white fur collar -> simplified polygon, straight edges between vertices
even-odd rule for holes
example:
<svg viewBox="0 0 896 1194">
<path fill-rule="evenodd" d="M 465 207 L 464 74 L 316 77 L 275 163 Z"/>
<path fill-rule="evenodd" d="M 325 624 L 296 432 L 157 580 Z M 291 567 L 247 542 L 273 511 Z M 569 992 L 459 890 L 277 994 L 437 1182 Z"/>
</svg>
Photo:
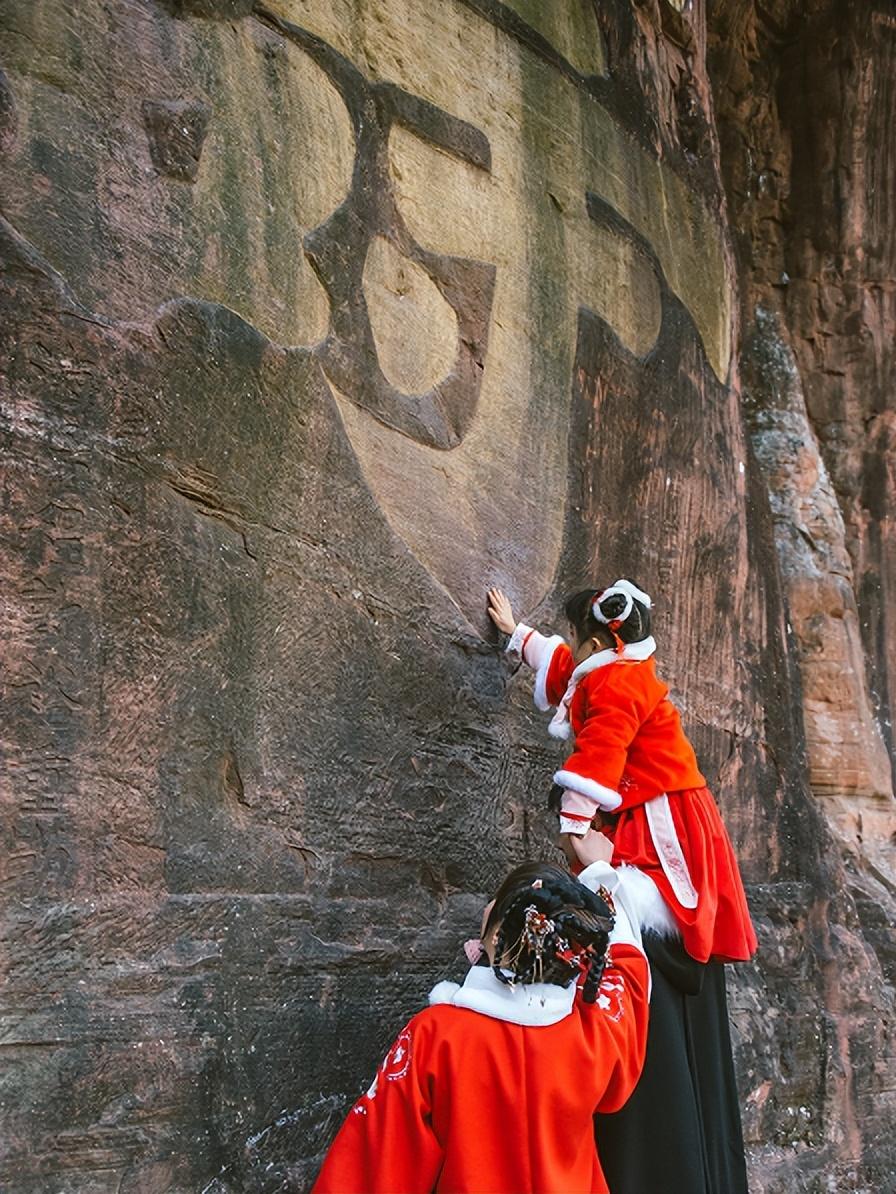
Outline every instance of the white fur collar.
<svg viewBox="0 0 896 1194">
<path fill-rule="evenodd" d="M 448 1004 L 469 1009 L 494 1018 L 525 1026 L 546 1026 L 559 1022 L 571 1013 L 575 998 L 575 983 L 564 988 L 551 983 L 509 986 L 500 982 L 490 967 L 476 966 L 470 969 L 462 985 L 442 981 L 434 987 L 429 998 L 430 1004 Z"/>
<path fill-rule="evenodd" d="M 620 661 L 637 662 L 645 660 L 656 652 L 656 641 L 651 635 L 636 643 L 625 644 L 621 653 L 611 647 L 597 652 L 588 657 L 574 669 L 570 677 L 566 691 L 548 727 L 549 734 L 555 738 L 566 739 L 570 737 L 569 708 L 579 682 L 584 676 L 594 670 Z"/>
<path fill-rule="evenodd" d="M 638 642 L 625 644 L 622 651 L 618 652 L 615 648 L 608 648 L 594 653 L 576 666 L 571 675 L 571 681 L 576 681 L 595 669 L 620 661 L 630 661 L 637 662 L 645 660 L 654 654 L 656 650 L 656 643 L 652 635 Z"/>
</svg>

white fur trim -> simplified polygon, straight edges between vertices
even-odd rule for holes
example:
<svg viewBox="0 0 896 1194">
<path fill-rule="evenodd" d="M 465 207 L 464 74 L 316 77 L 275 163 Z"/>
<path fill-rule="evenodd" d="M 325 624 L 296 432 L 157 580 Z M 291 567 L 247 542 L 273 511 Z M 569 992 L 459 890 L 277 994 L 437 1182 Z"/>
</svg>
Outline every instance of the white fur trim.
<svg viewBox="0 0 896 1194">
<path fill-rule="evenodd" d="M 477 966 L 470 969 L 462 986 L 446 982 L 437 984 L 430 996 L 430 1003 L 445 1003 L 475 1011 L 493 1018 L 521 1025 L 533 1027 L 555 1024 L 569 1015 L 573 1008 L 576 990 L 575 984 L 571 982 L 567 987 L 546 983 L 508 985 L 500 982 L 490 967 Z"/>
<path fill-rule="evenodd" d="M 429 996 L 429 1005 L 448 1004 L 453 1003 L 453 998 L 459 989 L 459 984 L 447 980 L 443 980 L 436 984 L 432 989 Z"/>
<path fill-rule="evenodd" d="M 656 641 L 652 636 L 635 643 L 625 644 L 622 653 L 610 648 L 594 653 L 573 669 L 566 691 L 548 728 L 550 735 L 559 739 L 565 739 L 570 736 L 569 709 L 578 684 L 582 677 L 597 669 L 614 663 L 625 662 L 641 662 L 656 652 Z"/>
<path fill-rule="evenodd" d="M 620 579 L 615 582 L 616 586 L 621 587 L 626 590 L 636 599 L 642 602 L 648 609 L 652 608 L 652 599 L 647 593 L 640 589 L 627 579 Z"/>
<path fill-rule="evenodd" d="M 553 782 L 592 799 L 598 807 L 606 811 L 614 811 L 622 802 L 622 798 L 619 793 L 595 781 L 571 771 L 560 769 L 553 775 Z"/>
<path fill-rule="evenodd" d="M 678 901 L 684 908 L 693 909 L 697 907 L 699 897 L 689 872 L 672 816 L 667 794 L 662 794 L 647 802 L 644 807 L 651 836 L 664 872 Z"/>
<path fill-rule="evenodd" d="M 592 614 L 597 621 L 607 625 L 612 620 L 617 620 L 621 623 L 625 621 L 631 613 L 634 603 L 633 597 L 616 584 L 603 591 L 592 603 Z M 611 618 L 606 616 L 600 608 L 600 602 L 614 595 L 620 595 L 624 597 L 625 603 L 622 610 Z"/>
<path fill-rule="evenodd" d="M 548 731 L 551 736 L 560 740 L 568 740 L 571 735 L 571 728 L 568 715 L 560 717 L 558 712 L 549 724 Z"/>
<path fill-rule="evenodd" d="M 548 711 L 552 706 L 546 695 L 546 680 L 551 661 L 556 650 L 565 643 L 561 636 L 556 635 L 546 640 L 537 666 L 534 687 L 534 702 L 537 708 L 544 712 Z"/>
<path fill-rule="evenodd" d="M 571 679 L 578 681 L 586 674 L 598 668 L 622 661 L 633 662 L 640 662 L 652 656 L 656 650 L 656 642 L 652 635 L 638 642 L 624 644 L 623 650 L 619 653 L 613 648 L 607 648 L 588 657 L 574 669 Z"/>
<path fill-rule="evenodd" d="M 617 869 L 621 890 L 624 886 L 626 901 L 632 915 L 638 922 L 642 931 L 652 931 L 663 937 L 680 937 L 680 930 L 668 905 L 650 876 L 638 868 L 623 863 Z"/>
</svg>

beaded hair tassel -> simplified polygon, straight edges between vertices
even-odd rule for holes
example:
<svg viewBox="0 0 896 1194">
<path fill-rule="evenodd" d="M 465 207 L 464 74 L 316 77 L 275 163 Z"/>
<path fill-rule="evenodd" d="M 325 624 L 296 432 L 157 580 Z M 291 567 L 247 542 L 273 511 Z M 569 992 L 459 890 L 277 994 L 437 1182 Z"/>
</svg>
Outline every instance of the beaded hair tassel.
<svg viewBox="0 0 896 1194">
<path fill-rule="evenodd" d="M 535 905 L 528 905 L 524 912 L 524 927 L 521 936 L 521 946 L 528 949 L 534 954 L 534 965 L 535 981 L 542 981 L 545 948 L 549 938 L 557 932 L 555 922 L 537 909 Z"/>
</svg>

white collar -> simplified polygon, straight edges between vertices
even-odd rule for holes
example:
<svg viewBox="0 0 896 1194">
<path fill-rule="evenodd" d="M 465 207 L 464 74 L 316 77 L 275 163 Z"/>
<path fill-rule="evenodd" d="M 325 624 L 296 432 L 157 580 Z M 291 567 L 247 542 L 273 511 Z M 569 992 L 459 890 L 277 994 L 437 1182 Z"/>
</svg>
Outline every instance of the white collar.
<svg viewBox="0 0 896 1194">
<path fill-rule="evenodd" d="M 474 966 L 469 971 L 462 985 L 443 981 L 435 986 L 430 995 L 430 1004 L 448 1004 L 469 1009 L 493 1018 L 525 1026 L 545 1026 L 557 1023 L 572 1012 L 576 990 L 574 981 L 564 988 L 550 982 L 511 986 L 501 983 L 489 966 Z"/>
<path fill-rule="evenodd" d="M 608 648 L 594 653 L 588 657 L 573 670 L 570 681 L 576 681 L 586 674 L 598 668 L 620 661 L 639 662 L 645 660 L 654 654 L 656 650 L 656 641 L 651 635 L 644 639 L 634 643 L 625 644 L 622 651 L 618 652 L 615 648 Z"/>
</svg>

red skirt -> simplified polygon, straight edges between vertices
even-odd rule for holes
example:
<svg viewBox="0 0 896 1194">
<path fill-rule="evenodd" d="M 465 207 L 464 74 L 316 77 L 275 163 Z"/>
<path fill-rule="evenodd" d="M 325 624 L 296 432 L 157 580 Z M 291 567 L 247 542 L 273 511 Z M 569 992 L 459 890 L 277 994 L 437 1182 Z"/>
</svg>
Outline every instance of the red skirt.
<svg viewBox="0 0 896 1194">
<path fill-rule="evenodd" d="M 705 787 L 668 794 L 672 819 L 693 885 L 698 895 L 696 907 L 687 909 L 678 900 L 660 862 L 643 804 L 616 814 L 615 824 L 603 830 L 614 842 L 613 864 L 626 863 L 637 867 L 650 876 L 664 898 L 680 929 L 685 951 L 698 962 L 748 960 L 756 950 L 757 944 L 737 863 L 730 840 L 711 792 Z"/>
</svg>

